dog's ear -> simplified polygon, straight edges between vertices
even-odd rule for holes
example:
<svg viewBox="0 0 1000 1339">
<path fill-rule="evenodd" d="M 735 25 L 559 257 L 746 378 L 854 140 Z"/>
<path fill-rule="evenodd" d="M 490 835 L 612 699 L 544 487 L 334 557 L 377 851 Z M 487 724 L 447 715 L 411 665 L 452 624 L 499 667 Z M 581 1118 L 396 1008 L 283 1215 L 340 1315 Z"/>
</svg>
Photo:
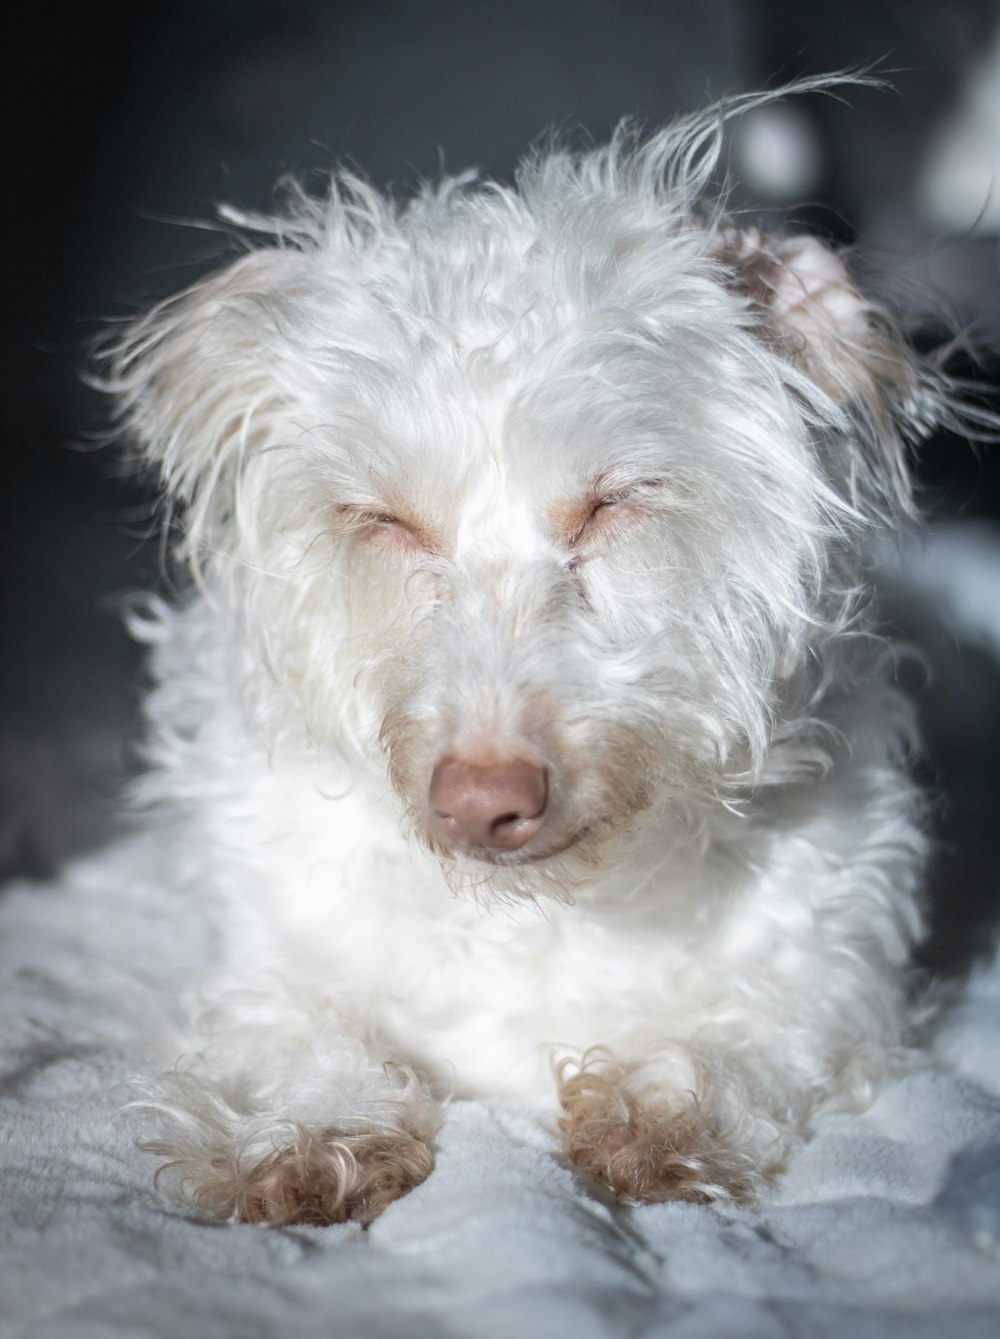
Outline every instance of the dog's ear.
<svg viewBox="0 0 1000 1339">
<path fill-rule="evenodd" d="M 712 255 L 724 266 L 725 281 L 765 315 L 761 330 L 819 391 L 848 416 L 861 458 L 830 462 L 854 505 L 881 511 L 888 505 L 909 509 L 911 493 L 907 465 L 907 438 L 920 435 L 921 380 L 917 362 L 903 334 L 884 311 L 861 294 L 841 257 L 819 240 L 809 236 L 770 236 L 753 229 L 724 228 L 718 233 Z"/>
<path fill-rule="evenodd" d="M 240 473 L 276 433 L 288 395 L 280 373 L 284 343 L 280 336 L 282 299 L 302 269 L 303 254 L 293 249 L 273 248 L 255 251 L 148 311 L 103 353 L 107 371 L 100 384 L 116 397 L 120 418 L 139 456 L 157 470 L 173 512 L 180 511 L 180 550 L 197 572 L 201 553 L 222 544 L 234 510 Z"/>
</svg>

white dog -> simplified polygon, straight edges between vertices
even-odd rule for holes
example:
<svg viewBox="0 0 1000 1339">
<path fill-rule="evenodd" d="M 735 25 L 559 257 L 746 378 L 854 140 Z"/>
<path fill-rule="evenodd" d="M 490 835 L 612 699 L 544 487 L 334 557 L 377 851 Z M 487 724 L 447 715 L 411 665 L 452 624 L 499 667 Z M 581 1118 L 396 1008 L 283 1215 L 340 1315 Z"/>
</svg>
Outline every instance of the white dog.
<svg viewBox="0 0 1000 1339">
<path fill-rule="evenodd" d="M 905 772 L 912 717 L 867 622 L 863 551 L 874 528 L 895 525 L 909 510 L 905 445 L 950 412 L 941 375 L 919 363 L 887 316 L 859 295 L 842 260 L 815 239 L 741 229 L 706 195 L 732 104 L 643 140 L 627 132 L 592 153 L 544 152 L 523 163 L 515 188 L 451 178 L 400 205 L 352 178 L 339 178 L 323 200 L 296 193 L 280 218 L 230 217 L 263 240 L 234 264 L 139 319 L 111 351 L 109 379 L 131 433 L 161 472 L 196 583 L 184 607 L 161 610 L 146 632 L 155 645 L 150 794 L 177 818 L 181 871 L 212 905 L 224 962 L 202 989 L 194 1041 L 155 1091 L 160 1153 L 200 1213 L 257 1222 L 369 1220 L 428 1174 L 446 1100 L 499 1095 L 521 1099 L 562 1131 L 570 1160 L 620 1196 L 642 1200 L 752 1197 L 785 1162 L 816 1112 L 866 1104 L 902 1039 L 905 962 L 920 929 L 921 801 Z"/>
</svg>

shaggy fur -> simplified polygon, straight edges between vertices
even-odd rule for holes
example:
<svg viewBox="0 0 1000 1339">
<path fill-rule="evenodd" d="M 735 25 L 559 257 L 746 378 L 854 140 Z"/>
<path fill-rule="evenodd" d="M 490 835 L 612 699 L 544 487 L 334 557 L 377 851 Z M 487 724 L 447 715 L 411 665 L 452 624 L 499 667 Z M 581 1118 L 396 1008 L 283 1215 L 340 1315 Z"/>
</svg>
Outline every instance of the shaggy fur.
<svg viewBox="0 0 1000 1339">
<path fill-rule="evenodd" d="M 433 1168 L 433 1157 L 425 1142 L 398 1132 L 360 1134 L 352 1136 L 303 1130 L 294 1132 L 270 1154 L 245 1166 L 238 1159 L 218 1154 L 212 1161 L 214 1176 L 198 1162 L 190 1167 L 190 1195 L 193 1206 L 207 1217 L 255 1223 L 266 1222 L 277 1226 L 299 1223 L 323 1226 L 352 1219 L 367 1225 L 392 1201 L 424 1180 Z M 160 1169 L 179 1173 L 182 1185 L 186 1179 L 184 1161 L 178 1160 Z M 172 1152 L 154 1142 L 147 1147 L 154 1152 Z"/>
<path fill-rule="evenodd" d="M 759 1185 L 762 1172 L 776 1169 L 757 1169 L 741 1152 L 732 1131 L 717 1130 L 694 1094 L 681 1095 L 666 1089 L 630 1091 L 629 1072 L 613 1062 L 602 1068 L 584 1066 L 567 1078 L 562 1074 L 558 1094 L 565 1113 L 559 1123 L 570 1159 L 619 1196 L 654 1201 L 676 1198 L 700 1202 L 721 1196 L 751 1197 Z"/>
<path fill-rule="evenodd" d="M 200 989 L 183 1058 L 149 1086 L 158 1152 L 199 1211 L 221 1218 L 309 1223 L 369 1218 L 426 1176 L 446 1097 L 512 1095 L 560 1125 L 571 1159 L 624 1198 L 753 1196 L 790 1155 L 816 1112 L 864 1105 L 902 1042 L 906 958 L 920 933 L 921 799 L 905 773 L 912 718 L 869 625 L 863 552 L 874 530 L 898 525 L 909 512 L 906 446 L 951 413 L 942 376 L 916 359 L 890 318 L 860 295 L 843 260 L 815 239 L 741 228 L 709 194 L 726 120 L 752 98 L 679 123 L 644 141 L 625 129 L 606 147 L 578 155 L 555 148 L 525 161 L 512 188 L 458 177 L 399 203 L 344 175 L 318 200 L 293 189 L 278 217 L 228 216 L 260 241 L 232 265 L 138 319 L 111 348 L 106 378 L 134 440 L 160 472 L 193 590 L 176 608 L 155 603 L 139 631 L 153 647 L 148 800 L 177 823 L 178 876 L 204 895 L 220 935 L 219 969 Z"/>
</svg>

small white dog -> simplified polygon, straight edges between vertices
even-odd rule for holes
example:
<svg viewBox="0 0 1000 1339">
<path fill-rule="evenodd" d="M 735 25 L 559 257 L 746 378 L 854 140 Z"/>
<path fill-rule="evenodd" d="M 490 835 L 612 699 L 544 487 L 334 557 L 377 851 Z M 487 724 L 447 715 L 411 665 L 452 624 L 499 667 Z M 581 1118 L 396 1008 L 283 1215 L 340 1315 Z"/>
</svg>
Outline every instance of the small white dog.
<svg viewBox="0 0 1000 1339">
<path fill-rule="evenodd" d="M 231 266 L 140 318 L 112 350 L 107 383 L 176 508 L 195 593 L 153 620 L 152 797 L 177 817 L 182 874 L 211 901 L 224 961 L 202 991 L 190 1049 L 155 1089 L 158 1135 L 149 1141 L 205 1215 L 276 1223 L 369 1220 L 432 1171 L 434 1139 L 448 1098 L 515 1096 L 561 1129 L 570 1160 L 623 1198 L 751 1198 L 786 1161 L 816 1112 L 866 1104 L 902 1037 L 905 962 L 920 929 L 921 801 L 905 770 L 912 718 L 868 625 L 863 551 L 871 534 L 908 513 L 905 444 L 951 413 L 941 374 L 919 363 L 889 319 L 859 294 L 842 260 L 817 240 L 740 228 L 707 196 L 726 121 L 744 99 L 643 140 L 625 131 L 596 152 L 544 152 L 523 163 L 514 189 L 458 177 L 397 204 L 354 178 L 338 178 L 324 200 L 295 193 L 281 218 L 231 217 L 263 241 Z"/>
</svg>

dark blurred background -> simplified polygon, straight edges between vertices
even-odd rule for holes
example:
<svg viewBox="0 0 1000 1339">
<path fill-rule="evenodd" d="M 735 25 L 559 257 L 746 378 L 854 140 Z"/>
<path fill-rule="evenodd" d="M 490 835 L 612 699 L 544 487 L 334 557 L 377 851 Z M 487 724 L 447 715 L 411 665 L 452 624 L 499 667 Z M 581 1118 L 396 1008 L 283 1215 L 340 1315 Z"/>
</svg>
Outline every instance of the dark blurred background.
<svg viewBox="0 0 1000 1339">
<path fill-rule="evenodd" d="M 62 5 L 13 6 L 7 21 L 2 325 L 5 348 L 0 685 L 0 873 L 42 876 L 113 829 L 118 786 L 129 771 L 141 664 L 119 623 L 122 598 L 161 580 L 148 497 L 116 465 L 104 404 L 80 379 L 86 345 L 108 317 L 120 317 L 189 282 L 231 249 L 225 234 L 202 227 L 218 202 L 266 209 L 275 181 L 290 170 L 315 181 L 335 162 L 350 161 L 376 182 L 406 192 L 419 176 L 474 166 L 507 177 L 521 151 L 550 126 L 601 140 L 623 115 L 654 126 L 721 95 L 777 85 L 802 75 L 876 64 L 893 91 L 849 90 L 842 101 L 812 96 L 759 113 L 742 124 L 730 147 L 730 165 L 744 184 L 736 200 L 767 218 L 794 205 L 796 220 L 855 248 L 871 283 L 918 320 L 917 339 L 930 345 L 958 327 L 986 350 L 1000 338 L 1000 188 L 1000 5 L 994 0 L 886 0 L 810 6 L 798 0 L 508 0 L 502 5 L 471 0 L 184 0 L 146 5 L 107 0 Z M 943 848 L 936 879 L 956 908 L 937 943 L 940 962 L 956 961 L 975 940 L 1000 869 L 1000 839 L 992 815 L 1000 794 L 996 657 L 984 645 L 963 647 L 902 596 L 890 612 L 941 662 L 922 698 Z M 934 523 L 1000 524 L 1000 469 L 996 451 L 941 438 L 928 445 L 918 465 L 922 496 Z M 997 368 L 989 353 L 958 368 L 988 390 Z"/>
</svg>

